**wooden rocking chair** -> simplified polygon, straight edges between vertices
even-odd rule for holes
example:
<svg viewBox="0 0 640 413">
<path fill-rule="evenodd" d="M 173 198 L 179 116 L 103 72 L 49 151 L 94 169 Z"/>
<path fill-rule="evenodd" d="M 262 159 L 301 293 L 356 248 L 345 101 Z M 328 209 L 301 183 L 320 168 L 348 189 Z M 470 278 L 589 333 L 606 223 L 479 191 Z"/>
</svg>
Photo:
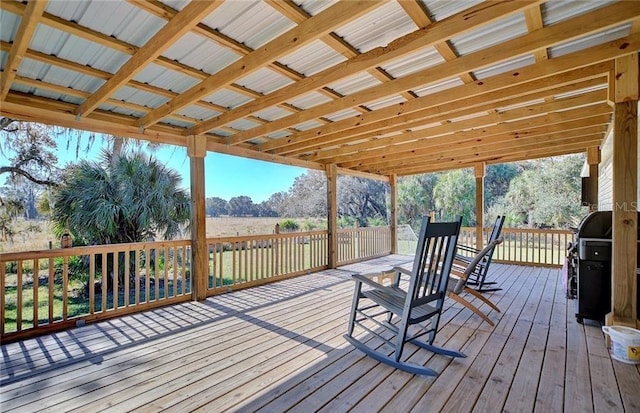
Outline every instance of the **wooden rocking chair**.
<svg viewBox="0 0 640 413">
<path fill-rule="evenodd" d="M 473 267 L 473 271 L 469 275 L 467 281 L 467 285 L 475 286 L 475 290 L 479 292 L 489 292 L 502 290 L 497 287 L 486 287 L 497 283 L 490 281 L 486 281 L 486 277 L 491 263 L 496 244 L 494 244 L 494 248 L 490 249 L 478 263 Z M 476 256 L 482 251 L 465 245 L 458 245 L 458 250 L 460 253 L 456 255 L 456 260 L 464 262 L 468 264 L 473 260 L 473 256 L 463 255 L 463 253 L 470 253 Z M 490 245 L 499 238 L 505 218 L 504 216 L 498 216 L 491 231 L 487 244 Z"/>
<path fill-rule="evenodd" d="M 477 298 L 488 305 L 495 310 L 500 312 L 499 308 L 479 292 L 467 286 L 468 277 L 473 273 L 481 271 L 478 267 L 482 264 L 488 254 L 492 252 L 496 245 L 501 243 L 503 239 L 499 238 L 492 241 L 479 252 L 470 262 L 455 260 L 452 269 L 447 290 L 447 295 L 454 300 L 468 308 L 475 313 L 492 326 L 494 325 L 493 321 L 477 307 L 460 295 L 462 292 L 467 293 Z"/>
<path fill-rule="evenodd" d="M 417 248 L 411 271 L 398 267 L 394 268 L 395 278 L 391 285 L 384 286 L 371 280 L 368 275 L 354 274 L 353 278 L 356 282 L 347 333 L 344 338 L 355 347 L 376 360 L 410 373 L 434 376 L 438 374 L 432 369 L 401 360 L 405 344 L 409 342 L 435 353 L 455 357 L 466 357 L 463 353 L 433 345 L 436 335 L 455 252 L 456 244 L 461 224 L 461 219 L 456 222 L 431 223 L 427 216 L 423 219 Z M 368 345 L 354 337 L 354 329 L 356 325 L 379 338 L 394 348 L 393 356 Z M 407 290 L 400 288 L 400 281 L 402 273 L 410 277 Z M 421 330 L 409 332 L 410 326 L 423 324 Z M 384 328 L 381 332 L 376 327 Z"/>
</svg>

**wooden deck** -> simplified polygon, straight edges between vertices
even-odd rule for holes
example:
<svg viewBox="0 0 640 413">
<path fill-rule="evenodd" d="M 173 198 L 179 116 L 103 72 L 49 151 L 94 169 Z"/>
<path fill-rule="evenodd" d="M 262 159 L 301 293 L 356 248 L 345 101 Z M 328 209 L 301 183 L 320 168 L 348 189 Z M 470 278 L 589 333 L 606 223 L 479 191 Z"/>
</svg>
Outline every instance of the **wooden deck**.
<svg viewBox="0 0 640 413">
<path fill-rule="evenodd" d="M 193 411 L 216 412 L 228 411 L 299 412 L 323 411 L 454 412 L 529 412 L 640 412 L 640 368 L 611 360 L 599 326 L 576 324 L 571 310 L 574 303 L 565 299 L 559 270 L 495 264 L 490 275 L 504 288 L 491 296 L 503 311 L 489 313 L 497 325 L 493 328 L 461 306 L 448 299 L 437 343 L 464 350 L 468 358 L 453 360 L 417 349 L 411 356 L 412 362 L 423 363 L 440 372 L 438 377 L 417 377 L 382 365 L 354 350 L 343 339 L 353 286 L 348 276 L 354 271 L 366 272 L 409 260 L 402 256 L 392 256 L 214 297 L 200 303 L 187 303 L 89 325 L 61 333 L 1 346 L 1 412 L 69 411 L 100 412 Z"/>
</svg>

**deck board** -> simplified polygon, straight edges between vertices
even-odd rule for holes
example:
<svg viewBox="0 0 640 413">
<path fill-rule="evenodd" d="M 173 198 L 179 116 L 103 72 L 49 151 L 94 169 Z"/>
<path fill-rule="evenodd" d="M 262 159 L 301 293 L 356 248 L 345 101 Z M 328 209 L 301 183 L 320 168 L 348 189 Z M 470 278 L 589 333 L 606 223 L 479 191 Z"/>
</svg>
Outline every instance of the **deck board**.
<svg viewBox="0 0 640 413">
<path fill-rule="evenodd" d="M 396 370 L 368 358 L 347 344 L 343 337 L 353 289 L 350 273 L 382 270 L 411 259 L 403 256 L 390 256 L 215 297 L 200 303 L 184 303 L 2 346 L 0 352 L 1 408 L 3 412 L 67 411 L 144 412 L 167 411 L 357 412 L 442 411 L 537 411 L 634 412 L 640 409 L 640 368 L 611 360 L 600 327 L 594 323 L 577 324 L 573 312 L 573 303 L 565 299 L 559 270 L 496 264 L 489 275 L 504 289 L 487 295 L 502 311 L 497 312 L 469 296 L 497 324 L 493 328 L 459 303 L 447 299 L 436 344 L 461 349 L 468 357 L 453 360 L 408 345 L 406 354 L 411 362 L 426 365 L 440 373 L 437 377 L 420 377 Z"/>
</svg>

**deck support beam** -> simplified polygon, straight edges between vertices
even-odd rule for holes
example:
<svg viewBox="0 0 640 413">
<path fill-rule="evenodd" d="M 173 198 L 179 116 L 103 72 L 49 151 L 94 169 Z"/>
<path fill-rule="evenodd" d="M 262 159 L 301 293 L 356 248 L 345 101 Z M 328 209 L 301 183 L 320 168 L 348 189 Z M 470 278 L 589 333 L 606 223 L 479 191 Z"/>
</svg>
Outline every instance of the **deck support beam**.
<svg viewBox="0 0 640 413">
<path fill-rule="evenodd" d="M 338 176 L 337 167 L 334 163 L 326 165 L 327 189 L 327 217 L 328 239 L 328 268 L 337 268 L 337 178 Z"/>
<path fill-rule="evenodd" d="M 638 54 L 634 53 L 616 60 L 613 97 L 614 103 L 613 148 L 613 188 L 612 247 L 612 313 L 606 318 L 608 323 L 636 326 L 638 317 L 636 306 L 637 288 L 636 268 L 637 264 L 637 195 L 638 105 Z"/>
<path fill-rule="evenodd" d="M 598 210 L 598 206 L 597 201 L 599 198 L 598 194 L 599 190 L 599 165 L 601 161 L 601 154 L 600 147 L 596 146 L 587 148 L 587 162 L 589 169 L 589 175 L 587 193 L 589 196 L 590 200 L 595 200 L 595 203 L 589 202 L 589 211 L 594 211 Z"/>
<path fill-rule="evenodd" d="M 391 248 L 390 250 L 391 254 L 397 254 L 398 252 L 397 213 L 397 176 L 393 174 L 389 176 L 390 194 L 390 214 L 389 219 Z"/>
<path fill-rule="evenodd" d="M 206 235 L 205 183 L 205 176 L 204 159 L 206 155 L 206 139 L 198 138 L 192 135 L 187 137 L 187 151 L 190 161 L 191 208 L 191 269 L 192 299 L 195 301 L 202 301 L 206 299 L 207 293 L 208 263 L 208 257 Z"/>
<path fill-rule="evenodd" d="M 475 165 L 475 177 L 476 197 L 475 201 L 476 219 L 476 249 L 481 250 L 484 245 L 483 227 L 484 217 L 484 181 L 486 165 L 486 162 L 481 162 Z"/>
</svg>

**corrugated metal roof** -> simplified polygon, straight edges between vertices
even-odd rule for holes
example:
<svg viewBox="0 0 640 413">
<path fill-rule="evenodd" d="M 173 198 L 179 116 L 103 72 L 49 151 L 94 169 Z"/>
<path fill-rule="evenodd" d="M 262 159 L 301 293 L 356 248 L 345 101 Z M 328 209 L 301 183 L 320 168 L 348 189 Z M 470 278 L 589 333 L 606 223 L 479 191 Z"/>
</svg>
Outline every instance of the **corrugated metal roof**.
<svg viewBox="0 0 640 413">
<path fill-rule="evenodd" d="M 211 118 L 217 116 L 221 114 L 221 112 L 208 109 L 198 105 L 190 105 L 176 112 L 177 114 L 181 115 L 195 119 L 202 120 Z"/>
<path fill-rule="evenodd" d="M 459 55 L 465 55 L 473 52 L 517 37 L 528 33 L 526 22 L 523 14 L 515 14 L 496 21 L 491 24 L 469 32 L 457 37 L 451 38 L 451 44 Z"/>
<path fill-rule="evenodd" d="M 454 87 L 463 85 L 465 83 L 458 77 L 454 77 L 447 80 L 419 88 L 411 89 L 415 94 L 421 97 Z"/>
<path fill-rule="evenodd" d="M 285 130 L 281 130 L 283 131 L 278 131 L 267 135 L 268 138 L 274 139 L 281 138 L 286 136 L 290 136 L 292 133 L 291 131 Z"/>
<path fill-rule="evenodd" d="M 554 24 L 558 22 L 587 12 L 615 2 L 611 0 L 591 0 L 587 1 L 565 0 L 559 1 L 551 1 L 542 4 L 541 11 L 544 24 L 549 25 Z"/>
<path fill-rule="evenodd" d="M 45 82 L 86 92 L 90 92 L 100 87 L 104 82 L 104 80 L 65 69 L 59 67 L 46 64 L 28 58 L 24 58 L 19 67 L 18 74 L 27 78 L 41 80 Z"/>
<path fill-rule="evenodd" d="M 593 86 L 587 88 L 577 89 L 573 91 L 568 92 L 552 96 L 555 99 L 560 99 L 579 95 L 599 90 L 607 89 L 608 84 L 605 80 L 602 84 Z"/>
<path fill-rule="evenodd" d="M 324 10 L 334 4 L 338 2 L 338 0 L 295 0 L 293 1 L 309 14 L 313 16 Z"/>
<path fill-rule="evenodd" d="M 316 128 L 323 125 L 324 124 L 316 120 L 311 120 L 309 121 L 297 124 L 291 127 L 300 131 L 303 131 L 311 129 Z"/>
<path fill-rule="evenodd" d="M 416 25 L 397 2 L 391 1 L 340 28 L 336 29 L 335 33 L 342 37 L 350 44 L 363 53 L 380 46 L 385 46 L 395 39 L 412 32 L 418 29 Z"/>
<path fill-rule="evenodd" d="M 279 62 L 306 76 L 310 76 L 336 64 L 345 61 L 346 57 L 339 53 L 334 49 L 328 46 L 320 40 L 316 40 L 308 44 L 279 59 Z"/>
<path fill-rule="evenodd" d="M 21 21 L 21 17 L 15 15 L 0 9 L 0 40 L 7 42 L 12 42 L 14 38 Z"/>
<path fill-rule="evenodd" d="M 211 131 L 213 134 L 219 137 L 229 137 L 233 135 L 234 134 L 230 131 L 225 129 L 218 128 Z"/>
<path fill-rule="evenodd" d="M 210 74 L 215 73 L 242 57 L 240 55 L 226 48 L 220 46 L 216 43 L 194 33 L 187 33 L 179 39 L 168 49 L 163 54 L 163 56 L 189 66 L 203 71 Z"/>
<path fill-rule="evenodd" d="M 136 111 L 129 108 L 125 108 L 112 105 L 103 103 L 99 107 L 100 109 L 107 110 L 124 115 L 129 116 L 136 118 L 140 118 L 140 117 L 145 115 L 147 113 L 140 111 Z M 163 123 L 168 123 L 174 119 L 168 119 L 163 120 Z M 178 126 L 184 126 L 183 124 Z M 189 124 L 184 124 L 187 125 Z"/>
<path fill-rule="evenodd" d="M 381 67 L 395 78 L 406 76 L 410 74 L 444 62 L 444 58 L 433 47 L 429 46 L 395 60 L 384 63 Z"/>
<path fill-rule="evenodd" d="M 222 89 L 212 94 L 207 96 L 203 100 L 231 109 L 242 105 L 254 99 L 247 96 L 233 91 L 228 89 Z"/>
<path fill-rule="evenodd" d="M 167 102 L 168 98 L 144 91 L 126 86 L 123 86 L 116 91 L 112 96 L 113 99 L 134 103 L 152 108 L 155 108 Z"/>
<path fill-rule="evenodd" d="M 453 1 L 443 0 L 419 0 L 427 11 L 432 21 L 439 21 L 469 8 L 485 0 L 457 0 Z"/>
<path fill-rule="evenodd" d="M 382 82 L 366 72 L 361 72 L 343 79 L 337 82 L 332 83 L 326 86 L 343 95 L 347 95 L 355 93 L 359 91 L 380 85 Z"/>
<path fill-rule="evenodd" d="M 80 25 L 137 46 L 142 46 L 165 25 L 166 21 L 142 10 L 127 2 L 89 1 L 78 2 L 68 1 L 49 1 L 46 8 L 47 12 L 67 20 L 74 21 Z"/>
<path fill-rule="evenodd" d="M 37 28 L 30 44 L 30 49 L 71 61 L 111 73 L 115 73 L 125 62 L 129 60 L 130 56 L 115 50 L 86 40 L 50 27 L 40 24 Z"/>
<path fill-rule="evenodd" d="M 262 68 L 236 81 L 235 83 L 264 94 L 270 93 L 294 82 L 293 80 L 268 68 Z"/>
<path fill-rule="evenodd" d="M 181 93 L 185 91 L 199 83 L 199 79 L 193 77 L 177 71 L 172 70 L 168 70 L 162 66 L 151 63 L 138 73 L 133 79 L 137 81 L 159 87 L 160 88 L 179 93 Z"/>
<path fill-rule="evenodd" d="M 341 111 L 326 115 L 324 117 L 334 122 L 339 120 L 348 118 L 356 116 L 360 114 L 360 112 L 354 109 L 349 108 Z"/>
<path fill-rule="evenodd" d="M 213 28 L 217 28 L 220 32 L 254 49 L 259 47 L 294 27 L 296 24 L 263 2 L 247 1 L 226 1 L 203 20 L 203 23 Z"/>
<path fill-rule="evenodd" d="M 317 92 L 311 92 L 286 101 L 290 104 L 298 108 L 302 109 L 306 109 L 331 101 L 332 99 L 324 95 Z"/>
<path fill-rule="evenodd" d="M 377 110 L 389 106 L 407 101 L 403 96 L 399 95 L 394 96 L 390 96 L 372 103 L 366 103 L 366 107 L 372 110 Z"/>
<path fill-rule="evenodd" d="M 599 33 L 579 38 L 566 43 L 549 48 L 548 52 L 550 57 L 557 57 L 607 42 L 626 36 L 630 33 L 631 24 L 626 24 L 624 25 L 609 29 Z"/>
<path fill-rule="evenodd" d="M 16 83 L 12 89 L 22 93 L 33 94 L 37 96 L 64 102 L 68 103 L 77 104 L 81 104 L 84 100 L 84 99 L 69 95 L 62 94 L 44 89 L 26 85 L 20 83 Z"/>
<path fill-rule="evenodd" d="M 292 112 L 279 107 L 271 107 L 254 113 L 254 116 L 264 119 L 268 121 L 272 121 L 292 114 Z"/>
<path fill-rule="evenodd" d="M 498 107 L 497 106 L 496 111 L 501 112 L 520 108 L 528 106 L 540 104 L 544 104 L 546 99 L 542 98 L 541 99 L 537 99 L 510 105 Z"/>
<path fill-rule="evenodd" d="M 259 123 L 251 120 L 245 119 L 239 119 L 237 120 L 232 122 L 227 125 L 227 126 L 241 131 L 250 129 L 262 125 Z"/>
<path fill-rule="evenodd" d="M 525 55 L 517 58 L 501 62 L 495 65 L 490 66 L 473 72 L 473 73 L 477 79 L 485 79 L 492 76 L 503 73 L 511 71 L 529 65 L 536 63 L 535 56 L 531 55 Z"/>
<path fill-rule="evenodd" d="M 162 123 L 180 127 L 189 129 L 195 125 L 193 122 L 181 121 L 180 121 L 174 118 L 166 118 L 164 119 L 163 119 Z"/>
</svg>

